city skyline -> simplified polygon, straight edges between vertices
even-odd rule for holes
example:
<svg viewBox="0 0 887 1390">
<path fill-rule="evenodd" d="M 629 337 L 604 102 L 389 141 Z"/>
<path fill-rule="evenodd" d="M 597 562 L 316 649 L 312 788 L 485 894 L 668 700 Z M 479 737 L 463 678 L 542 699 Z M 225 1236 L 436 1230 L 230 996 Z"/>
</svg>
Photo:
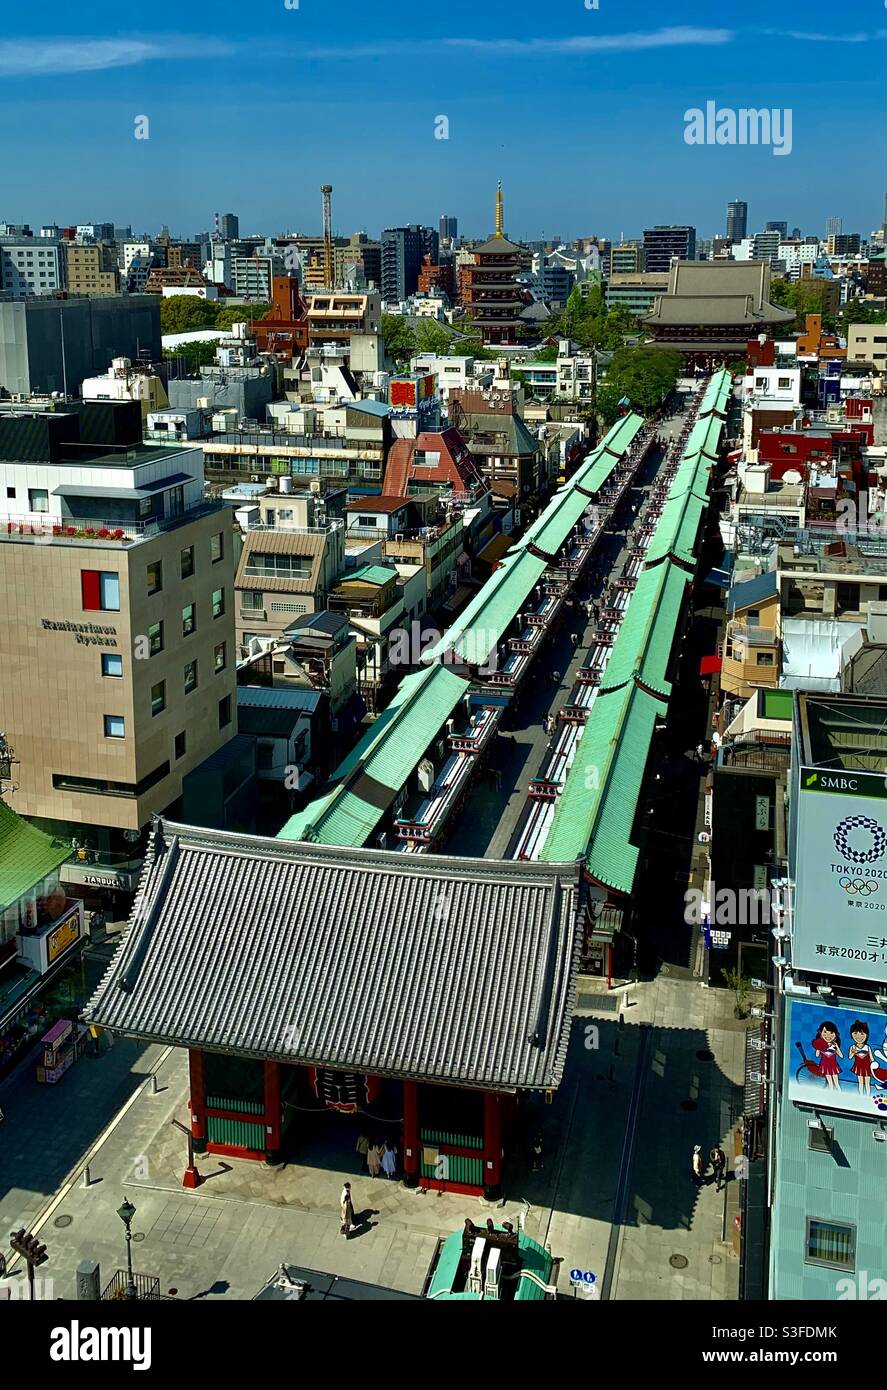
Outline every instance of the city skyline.
<svg viewBox="0 0 887 1390">
<path fill-rule="evenodd" d="M 640 235 L 646 225 L 691 223 L 702 238 L 722 233 L 727 201 L 739 197 L 748 203 L 750 232 L 777 217 L 823 236 L 835 199 L 825 208 L 815 178 L 839 108 L 859 131 L 870 132 L 881 100 L 879 29 L 870 10 L 853 4 L 840 32 L 775 27 L 767 6 L 756 2 L 735 25 L 704 23 L 684 0 L 658 25 L 639 0 L 628 0 L 615 12 L 559 2 L 542 22 L 535 7 L 494 0 L 480 12 L 460 3 L 447 14 L 447 28 L 393 0 L 375 15 L 348 0 L 338 7 L 336 33 L 313 0 L 289 11 L 282 2 L 245 18 L 231 0 L 213 6 L 213 38 L 182 34 L 118 35 L 119 12 L 104 0 L 91 6 L 89 35 L 82 33 L 83 17 L 51 0 L 38 15 L 11 15 L 0 49 L 2 119 L 9 137 L 30 151 L 7 172 L 0 218 L 13 222 L 110 220 L 152 232 L 164 221 L 181 237 L 211 227 L 215 209 L 239 212 L 242 233 L 312 232 L 320 228 L 320 183 L 334 184 L 333 225 L 340 234 L 419 222 L 434 225 L 448 208 L 466 237 L 482 237 L 492 230 L 494 185 L 501 177 L 506 195 L 506 231 L 519 238 Z M 691 146 L 684 141 L 684 113 L 712 101 L 730 109 L 791 109 L 794 145 L 789 158 L 775 160 L 767 147 Z M 843 148 L 840 209 L 844 227 L 866 235 L 881 221 L 883 196 L 870 174 L 884 163 L 868 135 Z M 810 77 L 827 67 L 831 102 L 823 104 Z M 147 118 L 147 138 L 135 139 L 136 118 Z"/>
</svg>

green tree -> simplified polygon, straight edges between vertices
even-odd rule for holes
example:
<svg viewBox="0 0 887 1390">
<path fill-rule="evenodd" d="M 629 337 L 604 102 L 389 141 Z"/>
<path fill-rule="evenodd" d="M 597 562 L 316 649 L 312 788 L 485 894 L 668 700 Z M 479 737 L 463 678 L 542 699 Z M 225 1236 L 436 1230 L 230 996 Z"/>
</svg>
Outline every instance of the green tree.
<svg viewBox="0 0 887 1390">
<path fill-rule="evenodd" d="M 612 424 L 624 407 L 619 404 L 626 397 L 632 409 L 643 414 L 648 414 L 660 405 L 663 398 L 674 386 L 681 372 L 682 360 L 680 353 L 659 349 L 638 347 L 617 349 L 608 368 L 605 382 L 598 387 L 597 398 L 598 413 L 606 425 Z"/>
<path fill-rule="evenodd" d="M 383 314 L 381 318 L 381 333 L 386 353 L 397 362 L 407 361 L 416 352 L 416 337 L 413 330 L 405 319 L 399 315 Z"/>
</svg>

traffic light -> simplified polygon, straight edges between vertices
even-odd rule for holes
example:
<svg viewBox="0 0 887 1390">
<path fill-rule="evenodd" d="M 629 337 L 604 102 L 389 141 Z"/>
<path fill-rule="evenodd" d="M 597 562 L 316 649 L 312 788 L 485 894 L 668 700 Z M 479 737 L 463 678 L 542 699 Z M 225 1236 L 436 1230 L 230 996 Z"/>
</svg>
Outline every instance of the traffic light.
<svg viewBox="0 0 887 1390">
<path fill-rule="evenodd" d="M 38 1237 L 30 1233 L 25 1228 L 21 1228 L 17 1231 L 13 1231 L 10 1236 L 10 1244 L 13 1251 L 23 1257 L 31 1267 L 36 1267 L 48 1261 L 48 1254 L 45 1244 L 41 1243 Z"/>
</svg>

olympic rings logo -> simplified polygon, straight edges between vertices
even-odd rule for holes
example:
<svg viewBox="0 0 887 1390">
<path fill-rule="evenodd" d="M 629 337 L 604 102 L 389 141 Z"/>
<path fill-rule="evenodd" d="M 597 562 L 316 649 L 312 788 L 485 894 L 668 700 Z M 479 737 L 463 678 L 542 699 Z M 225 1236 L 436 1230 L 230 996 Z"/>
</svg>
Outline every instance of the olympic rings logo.
<svg viewBox="0 0 887 1390">
<path fill-rule="evenodd" d="M 833 836 L 835 847 L 845 860 L 855 864 L 872 863 L 881 858 L 887 849 L 887 833 L 881 825 L 871 817 L 857 815 L 844 818 L 835 829 Z M 868 849 L 856 849 L 850 843 L 849 836 L 850 832 L 857 829 L 867 832 L 871 837 L 871 843 Z"/>
<path fill-rule="evenodd" d="M 839 880 L 841 886 L 845 892 L 851 895 L 869 896 L 877 891 L 877 885 L 874 880 L 866 879 L 851 879 L 846 877 Z"/>
</svg>

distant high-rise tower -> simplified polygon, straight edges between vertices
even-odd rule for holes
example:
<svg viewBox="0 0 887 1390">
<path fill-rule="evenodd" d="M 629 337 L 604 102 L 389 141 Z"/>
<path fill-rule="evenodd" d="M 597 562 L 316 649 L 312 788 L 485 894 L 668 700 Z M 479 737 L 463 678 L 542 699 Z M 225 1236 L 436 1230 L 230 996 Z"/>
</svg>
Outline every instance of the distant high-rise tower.
<svg viewBox="0 0 887 1390">
<path fill-rule="evenodd" d="M 841 234 L 842 229 L 842 218 L 838 217 L 830 217 L 827 222 L 826 237 L 836 236 Z"/>
<path fill-rule="evenodd" d="M 235 240 L 239 238 L 239 220 L 238 216 L 230 212 L 219 214 L 218 220 L 219 234 L 223 240 Z"/>
<path fill-rule="evenodd" d="M 441 241 L 456 241 L 458 233 L 458 219 L 445 214 L 441 216 L 439 223 L 439 235 Z"/>
<path fill-rule="evenodd" d="M 780 234 L 784 241 L 787 237 L 787 221 L 768 221 L 765 225 L 765 231 L 774 231 Z"/>
<path fill-rule="evenodd" d="M 741 242 L 747 235 L 747 219 L 748 209 L 747 202 L 736 200 L 727 203 L 726 238 L 732 242 Z"/>
<path fill-rule="evenodd" d="M 332 185 L 324 184 L 321 188 L 323 204 L 324 271 L 325 288 L 333 290 L 333 253 L 331 207 Z"/>
</svg>

